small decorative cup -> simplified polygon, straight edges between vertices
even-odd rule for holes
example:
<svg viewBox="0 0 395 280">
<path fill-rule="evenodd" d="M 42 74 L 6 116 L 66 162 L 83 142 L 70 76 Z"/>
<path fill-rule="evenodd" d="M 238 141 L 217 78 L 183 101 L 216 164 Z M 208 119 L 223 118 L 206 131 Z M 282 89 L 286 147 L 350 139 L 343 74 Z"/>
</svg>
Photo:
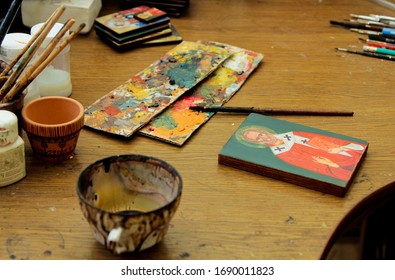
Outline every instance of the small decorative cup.
<svg viewBox="0 0 395 280">
<path fill-rule="evenodd" d="M 78 178 L 77 191 L 82 212 L 94 233 L 96 240 L 115 254 L 119 254 L 127 252 L 138 252 L 151 247 L 161 241 L 167 232 L 169 224 L 179 205 L 182 191 L 182 181 L 181 177 L 174 167 L 159 159 L 147 156 L 129 154 L 104 158 L 88 166 Z"/>
<path fill-rule="evenodd" d="M 24 106 L 22 110 L 22 126 L 27 134 L 31 147 L 35 156 L 44 161 L 55 163 L 71 158 L 74 154 L 80 131 L 84 124 L 84 107 L 77 101 L 68 97 L 50 96 L 33 100 Z"/>
</svg>

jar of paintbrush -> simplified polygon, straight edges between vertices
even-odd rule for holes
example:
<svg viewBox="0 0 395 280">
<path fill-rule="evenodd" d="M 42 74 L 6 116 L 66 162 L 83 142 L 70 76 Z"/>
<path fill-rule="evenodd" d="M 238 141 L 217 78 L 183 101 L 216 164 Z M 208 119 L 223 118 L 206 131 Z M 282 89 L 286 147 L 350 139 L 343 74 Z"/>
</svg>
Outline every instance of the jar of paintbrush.
<svg viewBox="0 0 395 280">
<path fill-rule="evenodd" d="M 34 82 L 38 83 L 40 87 L 38 88 L 40 95 L 57 95 L 69 96 L 71 93 L 71 89 L 69 57 L 69 44 L 72 39 L 79 34 L 86 24 L 82 24 L 74 31 L 69 33 L 70 28 L 75 22 L 75 18 L 70 18 L 62 25 L 53 29 L 55 24 L 62 14 L 65 9 L 64 5 L 61 5 L 36 32 L 31 39 L 12 62 L 3 69 L 0 74 L 0 107 L 4 109 L 4 106 L 9 106 L 18 101 L 21 96 L 24 97 L 24 90 Z M 49 87 L 45 88 L 45 82 L 42 87 L 36 79 L 45 69 L 60 70 L 50 74 L 45 78 L 52 83 L 54 87 Z M 55 58 L 62 59 L 59 65 L 54 63 Z M 20 65 L 13 72 L 13 66 Z M 55 76 L 61 72 L 61 77 Z M 52 64 L 53 68 L 47 67 Z M 41 44 L 46 40 L 46 44 Z M 47 36 L 52 38 L 48 40 Z M 53 37 L 52 33 L 56 33 Z M 54 90 L 51 94 L 50 90 Z"/>
</svg>

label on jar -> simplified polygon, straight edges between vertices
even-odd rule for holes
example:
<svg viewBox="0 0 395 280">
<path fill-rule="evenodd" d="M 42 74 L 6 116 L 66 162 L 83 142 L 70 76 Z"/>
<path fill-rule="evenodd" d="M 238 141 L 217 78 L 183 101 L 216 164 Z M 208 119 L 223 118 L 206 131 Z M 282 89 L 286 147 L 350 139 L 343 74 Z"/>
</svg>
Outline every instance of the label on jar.
<svg viewBox="0 0 395 280">
<path fill-rule="evenodd" d="M 24 143 L 22 138 L 18 137 L 17 141 L 13 144 L 9 146 L 0 148 L 0 187 L 9 185 L 18 181 L 26 176 L 25 159 Z"/>
<path fill-rule="evenodd" d="M 18 126 L 17 122 L 18 122 L 17 116 L 13 113 L 9 111 L 5 110 L 0 110 L 0 146 L 7 146 L 13 143 L 17 140 L 18 134 Z"/>
</svg>

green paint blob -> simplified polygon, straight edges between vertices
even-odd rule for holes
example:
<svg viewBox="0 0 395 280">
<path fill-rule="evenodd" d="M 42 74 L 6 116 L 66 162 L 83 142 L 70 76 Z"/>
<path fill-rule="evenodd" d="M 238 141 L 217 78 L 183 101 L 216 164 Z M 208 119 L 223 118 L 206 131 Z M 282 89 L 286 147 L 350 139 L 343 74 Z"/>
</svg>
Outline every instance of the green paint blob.
<svg viewBox="0 0 395 280">
<path fill-rule="evenodd" d="M 194 61 L 190 61 L 186 63 L 180 63 L 177 67 L 173 68 L 168 71 L 168 76 L 171 82 L 180 86 L 181 87 L 185 87 L 189 88 L 193 87 L 196 83 L 196 81 L 200 76 L 198 69 L 198 65 L 199 64 Z"/>
<path fill-rule="evenodd" d="M 163 126 L 170 130 L 174 129 L 177 127 L 177 123 L 172 116 L 167 114 L 163 114 L 160 118 L 155 119 L 152 124 L 155 127 L 161 127 Z"/>
</svg>

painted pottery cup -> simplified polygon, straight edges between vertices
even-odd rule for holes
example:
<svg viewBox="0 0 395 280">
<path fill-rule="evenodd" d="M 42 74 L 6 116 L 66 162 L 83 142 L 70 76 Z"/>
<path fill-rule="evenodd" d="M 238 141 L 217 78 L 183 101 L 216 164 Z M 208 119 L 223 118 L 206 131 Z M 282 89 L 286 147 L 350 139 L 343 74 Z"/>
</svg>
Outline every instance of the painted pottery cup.
<svg viewBox="0 0 395 280">
<path fill-rule="evenodd" d="M 22 94 L 18 94 L 12 101 L 5 103 L 0 103 L 0 110 L 5 110 L 13 112 L 17 117 L 18 119 L 18 128 L 19 136 L 22 136 L 22 123 L 21 112 L 24 105 L 24 95 Z"/>
<path fill-rule="evenodd" d="M 24 106 L 22 110 L 22 126 L 28 137 L 32 149 L 35 156 L 44 161 L 48 162 L 57 163 L 72 157 L 77 144 L 80 131 L 84 124 L 84 107 L 77 101 L 68 97 L 54 96 L 38 98 L 31 101 Z"/>
<path fill-rule="evenodd" d="M 182 178 L 175 168 L 164 161 L 159 159 L 143 155 L 127 154 L 102 159 L 90 165 L 80 174 L 77 184 L 77 191 L 82 212 L 89 224 L 97 241 L 116 254 L 120 254 L 128 252 L 138 252 L 151 247 L 160 242 L 168 231 L 169 225 L 180 203 L 182 190 Z"/>
</svg>

